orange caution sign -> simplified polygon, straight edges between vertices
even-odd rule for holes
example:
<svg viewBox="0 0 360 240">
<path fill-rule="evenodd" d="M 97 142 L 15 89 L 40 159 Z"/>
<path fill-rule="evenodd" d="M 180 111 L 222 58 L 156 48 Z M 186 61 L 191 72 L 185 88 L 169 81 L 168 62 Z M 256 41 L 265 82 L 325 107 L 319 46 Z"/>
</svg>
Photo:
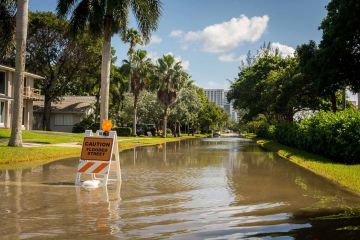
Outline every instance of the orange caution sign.
<svg viewBox="0 0 360 240">
<path fill-rule="evenodd" d="M 105 161 L 110 161 L 112 152 L 112 148 L 114 139 L 112 138 L 87 137 L 85 137 L 84 140 L 82 148 L 81 157 L 82 160 L 86 160 Z"/>
</svg>

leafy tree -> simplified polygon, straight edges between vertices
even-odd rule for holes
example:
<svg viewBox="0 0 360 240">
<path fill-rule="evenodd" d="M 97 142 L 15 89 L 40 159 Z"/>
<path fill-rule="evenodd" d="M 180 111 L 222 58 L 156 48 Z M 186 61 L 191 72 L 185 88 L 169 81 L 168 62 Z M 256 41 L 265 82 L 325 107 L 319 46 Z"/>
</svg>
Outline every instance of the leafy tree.
<svg viewBox="0 0 360 240">
<path fill-rule="evenodd" d="M 156 79 L 159 87 L 157 92 L 158 100 L 162 103 L 163 107 L 163 131 L 162 136 L 166 137 L 167 124 L 169 112 L 170 107 L 174 104 L 177 99 L 179 90 L 180 91 L 188 77 L 187 73 L 182 70 L 181 62 L 176 62 L 176 61 L 173 55 L 168 54 L 163 56 L 163 57 L 158 59 L 158 63 L 156 71 Z"/>
<path fill-rule="evenodd" d="M 11 65 L 13 65 L 12 61 L 11 64 L 6 60 L 8 60 L 10 56 L 9 55 L 13 52 L 14 44 L 13 45 L 15 26 L 16 3 L 14 0 L 0 0 L 0 33 L 1 31 L 0 38 L 0 62 L 4 64 Z"/>
<path fill-rule="evenodd" d="M 180 131 L 181 124 L 187 126 L 187 131 L 191 125 L 191 128 L 193 128 L 200 112 L 201 111 L 202 105 L 200 97 L 198 96 L 196 87 L 190 81 L 179 93 L 179 98 L 171 109 L 169 117 L 170 121 L 173 125 L 173 136 L 180 136 L 181 132 Z"/>
<path fill-rule="evenodd" d="M 38 87 L 40 87 L 44 95 L 44 104 L 43 127 L 46 130 L 50 130 L 50 119 L 51 103 L 68 92 L 75 93 L 74 86 L 82 86 L 97 81 L 97 73 L 100 69 L 101 43 L 100 39 L 92 39 L 89 35 L 85 34 L 76 38 L 71 38 L 67 33 L 67 21 L 58 18 L 53 13 L 47 12 L 39 12 L 30 14 L 29 34 L 27 50 L 28 51 L 27 62 L 28 70 L 45 77 L 45 80 L 38 83 Z M 83 87 L 78 89 L 85 89 Z"/>
<path fill-rule="evenodd" d="M 147 57 L 147 52 L 144 50 L 137 50 L 131 58 L 131 62 L 126 60 L 124 62 L 125 67 L 129 70 L 131 78 L 130 87 L 131 91 L 134 97 L 133 108 L 134 113 L 133 122 L 133 134 L 135 137 L 137 132 L 136 129 L 137 119 L 138 101 L 140 93 L 144 90 L 150 80 L 151 72 L 154 68 L 150 58 Z"/>
<path fill-rule="evenodd" d="M 148 91 L 143 91 L 139 98 L 139 105 L 138 109 L 139 121 L 146 124 L 155 124 L 157 132 L 161 127 L 161 120 L 163 116 L 162 106 L 158 101 L 156 93 Z"/>
<path fill-rule="evenodd" d="M 16 26 L 16 47 L 15 70 L 14 93 L 14 99 L 12 107 L 12 114 L 11 135 L 8 144 L 10 146 L 22 146 L 22 126 L 23 104 L 24 79 L 26 55 L 26 44 L 28 25 L 28 0 L 17 1 Z"/>
<path fill-rule="evenodd" d="M 262 52 L 252 65 L 241 69 L 237 80 L 231 85 L 231 89 L 228 95 L 229 101 L 234 100 L 234 106 L 238 109 L 244 109 L 244 117 L 246 121 L 251 120 L 260 114 L 266 116 L 267 120 L 279 122 L 284 121 L 291 122 L 295 113 L 304 110 L 318 110 L 322 106 L 323 101 L 319 93 L 317 84 L 309 74 L 305 74 L 301 71 L 312 66 L 299 64 L 303 58 L 307 58 L 312 55 L 311 48 L 302 47 L 299 49 L 300 57 L 293 57 L 281 58 L 278 54 L 270 52 Z"/>
<path fill-rule="evenodd" d="M 271 54 L 265 54 L 258 58 L 257 58 L 253 65 L 241 69 L 235 82 L 231 85 L 230 90 L 227 96 L 229 101 L 234 101 L 234 107 L 237 109 L 246 109 L 245 119 L 250 120 L 257 115 L 261 113 L 269 115 L 266 117 L 270 118 L 267 108 L 271 97 L 269 94 L 265 94 L 268 90 L 266 85 L 266 81 L 271 71 L 274 71 L 279 69 L 286 64 L 284 59 L 280 58 L 279 56 L 275 56 Z"/>
<path fill-rule="evenodd" d="M 323 20 L 320 28 L 323 32 L 322 40 L 319 46 L 320 50 L 320 62 L 323 67 L 322 72 L 325 75 L 323 81 L 326 81 L 329 86 L 336 90 L 340 88 L 342 89 L 346 86 L 350 86 L 353 91 L 358 92 L 360 88 L 360 20 L 358 16 L 360 11 L 360 5 L 358 0 L 349 0 L 345 1 L 337 0 L 332 0 L 327 6 L 326 8 L 328 12 L 326 17 Z"/>
<path fill-rule="evenodd" d="M 111 38 L 113 34 L 123 32 L 127 29 L 129 8 L 133 10 L 134 16 L 137 21 L 139 29 L 145 39 L 149 39 L 150 33 L 157 28 L 159 18 L 161 14 L 161 4 L 160 0 L 125 0 L 121 1 L 115 0 L 105 0 L 101 1 L 91 0 L 58 0 L 57 11 L 59 16 L 65 17 L 71 12 L 70 28 L 73 34 L 77 34 L 85 29 L 89 29 L 91 33 L 96 36 L 101 36 L 103 40 L 102 52 L 101 79 L 101 120 L 108 119 L 109 103 L 110 72 L 111 60 Z"/>
</svg>

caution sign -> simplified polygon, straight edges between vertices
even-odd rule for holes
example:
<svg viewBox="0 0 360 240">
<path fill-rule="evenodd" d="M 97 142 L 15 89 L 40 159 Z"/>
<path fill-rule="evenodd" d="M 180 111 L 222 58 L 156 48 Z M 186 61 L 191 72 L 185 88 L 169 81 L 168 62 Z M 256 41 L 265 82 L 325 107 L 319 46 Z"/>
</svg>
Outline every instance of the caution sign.
<svg viewBox="0 0 360 240">
<path fill-rule="evenodd" d="M 81 156 L 81 160 L 86 160 L 105 161 L 110 161 L 112 152 L 113 143 L 114 139 L 112 138 L 87 137 L 85 137 L 84 140 L 82 148 Z"/>
</svg>

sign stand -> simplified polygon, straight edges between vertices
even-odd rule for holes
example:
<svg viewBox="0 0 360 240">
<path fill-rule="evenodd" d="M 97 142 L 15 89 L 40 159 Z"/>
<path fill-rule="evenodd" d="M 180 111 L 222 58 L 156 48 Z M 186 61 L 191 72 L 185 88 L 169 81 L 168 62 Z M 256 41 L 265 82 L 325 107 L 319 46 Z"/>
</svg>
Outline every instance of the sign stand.
<svg viewBox="0 0 360 240">
<path fill-rule="evenodd" d="M 117 181 L 121 182 L 121 171 L 120 164 L 119 151 L 116 131 L 109 131 L 107 135 L 104 135 L 104 131 L 100 130 L 97 130 L 95 137 L 90 129 L 85 131 L 85 136 L 76 176 L 75 183 L 76 187 L 81 185 L 81 174 L 91 174 L 92 180 L 101 180 L 103 186 L 107 185 L 109 181 Z M 109 178 L 109 174 L 112 163 L 113 156 L 115 159 L 115 166 L 116 178 Z"/>
</svg>

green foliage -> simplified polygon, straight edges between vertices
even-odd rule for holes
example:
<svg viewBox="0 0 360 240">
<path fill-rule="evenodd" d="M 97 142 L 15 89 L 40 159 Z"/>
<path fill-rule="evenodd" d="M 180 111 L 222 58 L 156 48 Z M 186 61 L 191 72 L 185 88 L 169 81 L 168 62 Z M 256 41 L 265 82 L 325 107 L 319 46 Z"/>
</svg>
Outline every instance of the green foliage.
<svg viewBox="0 0 360 240">
<path fill-rule="evenodd" d="M 267 128 L 266 132 L 260 131 L 258 136 L 266 137 L 270 137 L 283 144 L 305 150 L 311 152 L 320 154 L 329 158 L 336 162 L 349 163 L 360 163 L 359 155 L 360 153 L 360 112 L 351 110 L 344 111 L 340 111 L 335 113 L 322 111 L 297 123 L 278 124 Z"/>
<path fill-rule="evenodd" d="M 247 121 L 251 120 L 259 114 L 264 114 L 269 119 L 276 121 L 284 121 L 291 122 L 295 113 L 305 109 L 318 109 L 321 102 L 319 98 L 315 87 L 310 78 L 306 78 L 300 70 L 298 58 L 294 57 L 281 58 L 278 54 L 270 52 L 265 49 L 255 59 L 250 66 L 243 67 L 238 75 L 238 79 L 232 84 L 228 96 L 228 101 L 234 101 L 234 107 L 238 109 L 244 109 L 243 118 Z"/>
<path fill-rule="evenodd" d="M 95 131 L 99 129 L 99 123 L 97 123 L 95 122 L 93 116 L 85 118 L 83 120 L 78 123 L 74 124 L 72 131 L 74 133 L 84 133 L 86 129 L 87 130 L 90 130 Z"/>
<path fill-rule="evenodd" d="M 8 59 L 13 49 L 15 44 L 13 40 L 14 40 L 15 22 L 16 6 L 16 2 L 12 0 L 0 0 L 0 56 L 0 63 L 5 64 L 11 65 L 15 64 L 11 60 L 11 64 L 8 64 Z"/>
<path fill-rule="evenodd" d="M 254 133 L 258 136 L 266 137 L 268 136 L 268 132 L 269 124 L 267 120 L 264 115 L 260 114 L 254 119 L 255 120 L 249 121 L 246 125 L 246 131 L 249 132 Z"/>
<path fill-rule="evenodd" d="M 360 5 L 358 0 L 349 0 L 345 1 L 337 0 L 332 0 L 327 6 L 326 8 L 328 12 L 326 17 L 323 20 L 320 28 L 323 32 L 322 40 L 319 46 L 321 59 L 321 65 L 323 66 L 322 73 L 324 73 L 328 79 L 324 78 L 323 81 L 327 81 L 331 84 L 335 84 L 345 86 L 350 86 L 355 91 L 360 90 L 360 81 L 358 76 L 360 75 L 360 53 L 359 49 L 360 39 L 360 20 L 358 16 L 360 11 Z"/>
<path fill-rule="evenodd" d="M 117 133 L 118 136 L 131 136 L 132 132 L 132 129 L 128 127 L 118 127 L 114 129 Z"/>
</svg>

